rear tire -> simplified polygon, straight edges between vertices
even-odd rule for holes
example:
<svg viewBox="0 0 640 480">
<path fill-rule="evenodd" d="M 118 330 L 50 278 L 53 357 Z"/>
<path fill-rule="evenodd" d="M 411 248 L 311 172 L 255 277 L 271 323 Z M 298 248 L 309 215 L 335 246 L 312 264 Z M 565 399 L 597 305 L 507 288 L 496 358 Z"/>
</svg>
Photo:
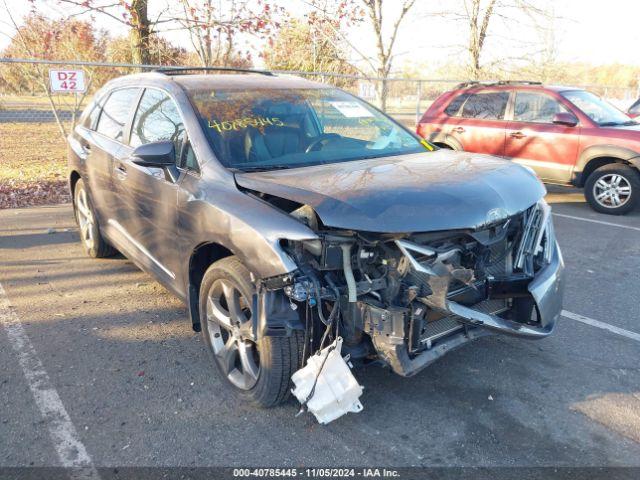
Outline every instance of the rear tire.
<svg viewBox="0 0 640 480">
<path fill-rule="evenodd" d="M 595 170 L 586 180 L 584 194 L 590 206 L 596 211 L 607 214 L 616 215 L 623 215 L 633 210 L 637 203 L 640 195 L 640 174 L 633 168 L 624 164 L 614 163 L 605 165 Z"/>
<path fill-rule="evenodd" d="M 295 330 L 290 337 L 264 337 L 256 341 L 252 337 L 252 299 L 255 289 L 248 269 L 235 257 L 227 257 L 212 264 L 205 273 L 200 288 L 199 309 L 204 340 L 212 355 L 214 363 L 224 382 L 239 397 L 261 407 L 273 407 L 285 401 L 290 396 L 291 376 L 300 367 L 303 338 L 303 333 Z"/>
<path fill-rule="evenodd" d="M 91 258 L 101 258 L 113 256 L 117 252 L 104 238 L 101 234 L 96 214 L 94 209 L 88 192 L 82 179 L 79 179 L 74 186 L 73 195 L 73 205 L 75 217 L 80 230 L 80 240 L 85 251 Z"/>
</svg>

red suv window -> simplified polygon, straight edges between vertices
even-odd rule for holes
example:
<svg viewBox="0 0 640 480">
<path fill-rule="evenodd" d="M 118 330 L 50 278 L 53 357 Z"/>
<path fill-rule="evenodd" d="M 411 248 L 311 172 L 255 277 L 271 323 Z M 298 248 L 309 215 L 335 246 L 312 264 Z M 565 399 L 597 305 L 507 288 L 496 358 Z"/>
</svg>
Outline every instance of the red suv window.
<svg viewBox="0 0 640 480">
<path fill-rule="evenodd" d="M 446 108 L 444 111 L 444 113 L 450 116 L 460 116 L 461 107 L 468 98 L 470 94 L 469 93 L 465 93 L 455 97 Z"/>
<path fill-rule="evenodd" d="M 517 91 L 516 94 L 514 110 L 514 121 L 522 122 L 543 123 L 552 123 L 556 114 L 567 111 L 557 100 L 547 95 L 534 92 Z"/>
<path fill-rule="evenodd" d="M 509 92 L 505 91 L 497 92 L 481 92 L 470 94 L 462 108 L 461 115 L 464 118 L 484 119 L 493 120 L 500 120 L 504 118 L 505 112 L 509 97 Z"/>
</svg>

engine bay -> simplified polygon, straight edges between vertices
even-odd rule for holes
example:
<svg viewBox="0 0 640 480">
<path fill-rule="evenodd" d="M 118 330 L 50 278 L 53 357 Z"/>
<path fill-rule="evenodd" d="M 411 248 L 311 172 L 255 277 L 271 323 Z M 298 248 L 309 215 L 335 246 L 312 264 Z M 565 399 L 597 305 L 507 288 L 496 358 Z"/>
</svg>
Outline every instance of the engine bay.
<svg viewBox="0 0 640 480">
<path fill-rule="evenodd" d="M 292 311 L 296 312 L 307 336 L 305 343 L 306 355 L 310 355 L 338 336 L 344 339 L 343 349 L 355 362 L 381 361 L 402 376 L 413 375 L 440 356 L 439 351 L 449 350 L 447 343 L 456 343 L 456 336 L 466 340 L 489 333 L 483 326 L 491 330 L 512 329 L 527 325 L 535 328 L 540 326 L 534 300 L 527 289 L 536 272 L 545 265 L 553 237 L 544 208 L 537 204 L 518 215 L 493 222 L 478 229 L 460 231 L 400 234 L 383 234 L 326 228 L 311 207 L 303 205 L 288 212 L 317 233 L 318 239 L 306 241 L 282 241 L 282 247 L 298 266 L 298 270 L 280 278 L 263 281 L 264 289 L 284 293 Z"/>
</svg>

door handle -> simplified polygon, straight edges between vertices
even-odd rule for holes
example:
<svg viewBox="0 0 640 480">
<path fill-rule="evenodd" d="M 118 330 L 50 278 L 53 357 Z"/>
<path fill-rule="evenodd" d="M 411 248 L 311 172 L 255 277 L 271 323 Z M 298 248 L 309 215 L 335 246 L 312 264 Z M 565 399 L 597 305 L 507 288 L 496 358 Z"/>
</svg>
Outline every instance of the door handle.
<svg viewBox="0 0 640 480">
<path fill-rule="evenodd" d="M 520 131 L 518 131 L 510 133 L 510 137 L 517 139 L 521 139 L 526 137 L 527 135 Z"/>
<path fill-rule="evenodd" d="M 460 133 L 464 133 L 465 131 L 465 129 L 461 127 L 456 127 L 451 129 L 452 132 Z"/>
</svg>

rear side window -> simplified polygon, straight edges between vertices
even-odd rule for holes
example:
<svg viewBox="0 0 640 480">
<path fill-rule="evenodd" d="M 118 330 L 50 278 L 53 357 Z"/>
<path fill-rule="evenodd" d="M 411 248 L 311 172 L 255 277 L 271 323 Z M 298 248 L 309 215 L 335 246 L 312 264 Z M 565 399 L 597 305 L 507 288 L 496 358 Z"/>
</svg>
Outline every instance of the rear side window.
<svg viewBox="0 0 640 480">
<path fill-rule="evenodd" d="M 123 143 L 124 137 L 124 130 L 132 107 L 139 92 L 139 88 L 126 88 L 117 90 L 111 93 L 105 103 L 98 121 L 96 131 L 108 137 Z"/>
<path fill-rule="evenodd" d="M 453 116 L 460 116 L 460 111 L 462 106 L 469 96 L 469 93 L 464 93 L 454 98 L 444 111 L 446 115 Z"/>
<path fill-rule="evenodd" d="M 175 145 L 176 157 L 180 159 L 185 132 L 184 124 L 174 101 L 164 92 L 154 89 L 146 89 L 141 100 L 133 122 L 130 141 L 130 145 L 134 147 L 144 144 L 161 141 L 172 141 Z"/>
<path fill-rule="evenodd" d="M 504 91 L 498 92 L 483 92 L 471 94 L 464 104 L 462 111 L 462 117 L 469 118 L 495 120 L 500 120 L 504 118 L 505 112 L 509 97 L 509 92 Z"/>
<path fill-rule="evenodd" d="M 640 100 L 639 100 L 629 109 L 629 113 L 636 115 L 640 114 Z"/>
<path fill-rule="evenodd" d="M 561 105 L 558 101 L 548 95 L 531 92 L 517 92 L 516 95 L 514 110 L 514 121 L 537 123 L 552 123 L 556 113 L 567 112 L 566 108 Z"/>
</svg>

